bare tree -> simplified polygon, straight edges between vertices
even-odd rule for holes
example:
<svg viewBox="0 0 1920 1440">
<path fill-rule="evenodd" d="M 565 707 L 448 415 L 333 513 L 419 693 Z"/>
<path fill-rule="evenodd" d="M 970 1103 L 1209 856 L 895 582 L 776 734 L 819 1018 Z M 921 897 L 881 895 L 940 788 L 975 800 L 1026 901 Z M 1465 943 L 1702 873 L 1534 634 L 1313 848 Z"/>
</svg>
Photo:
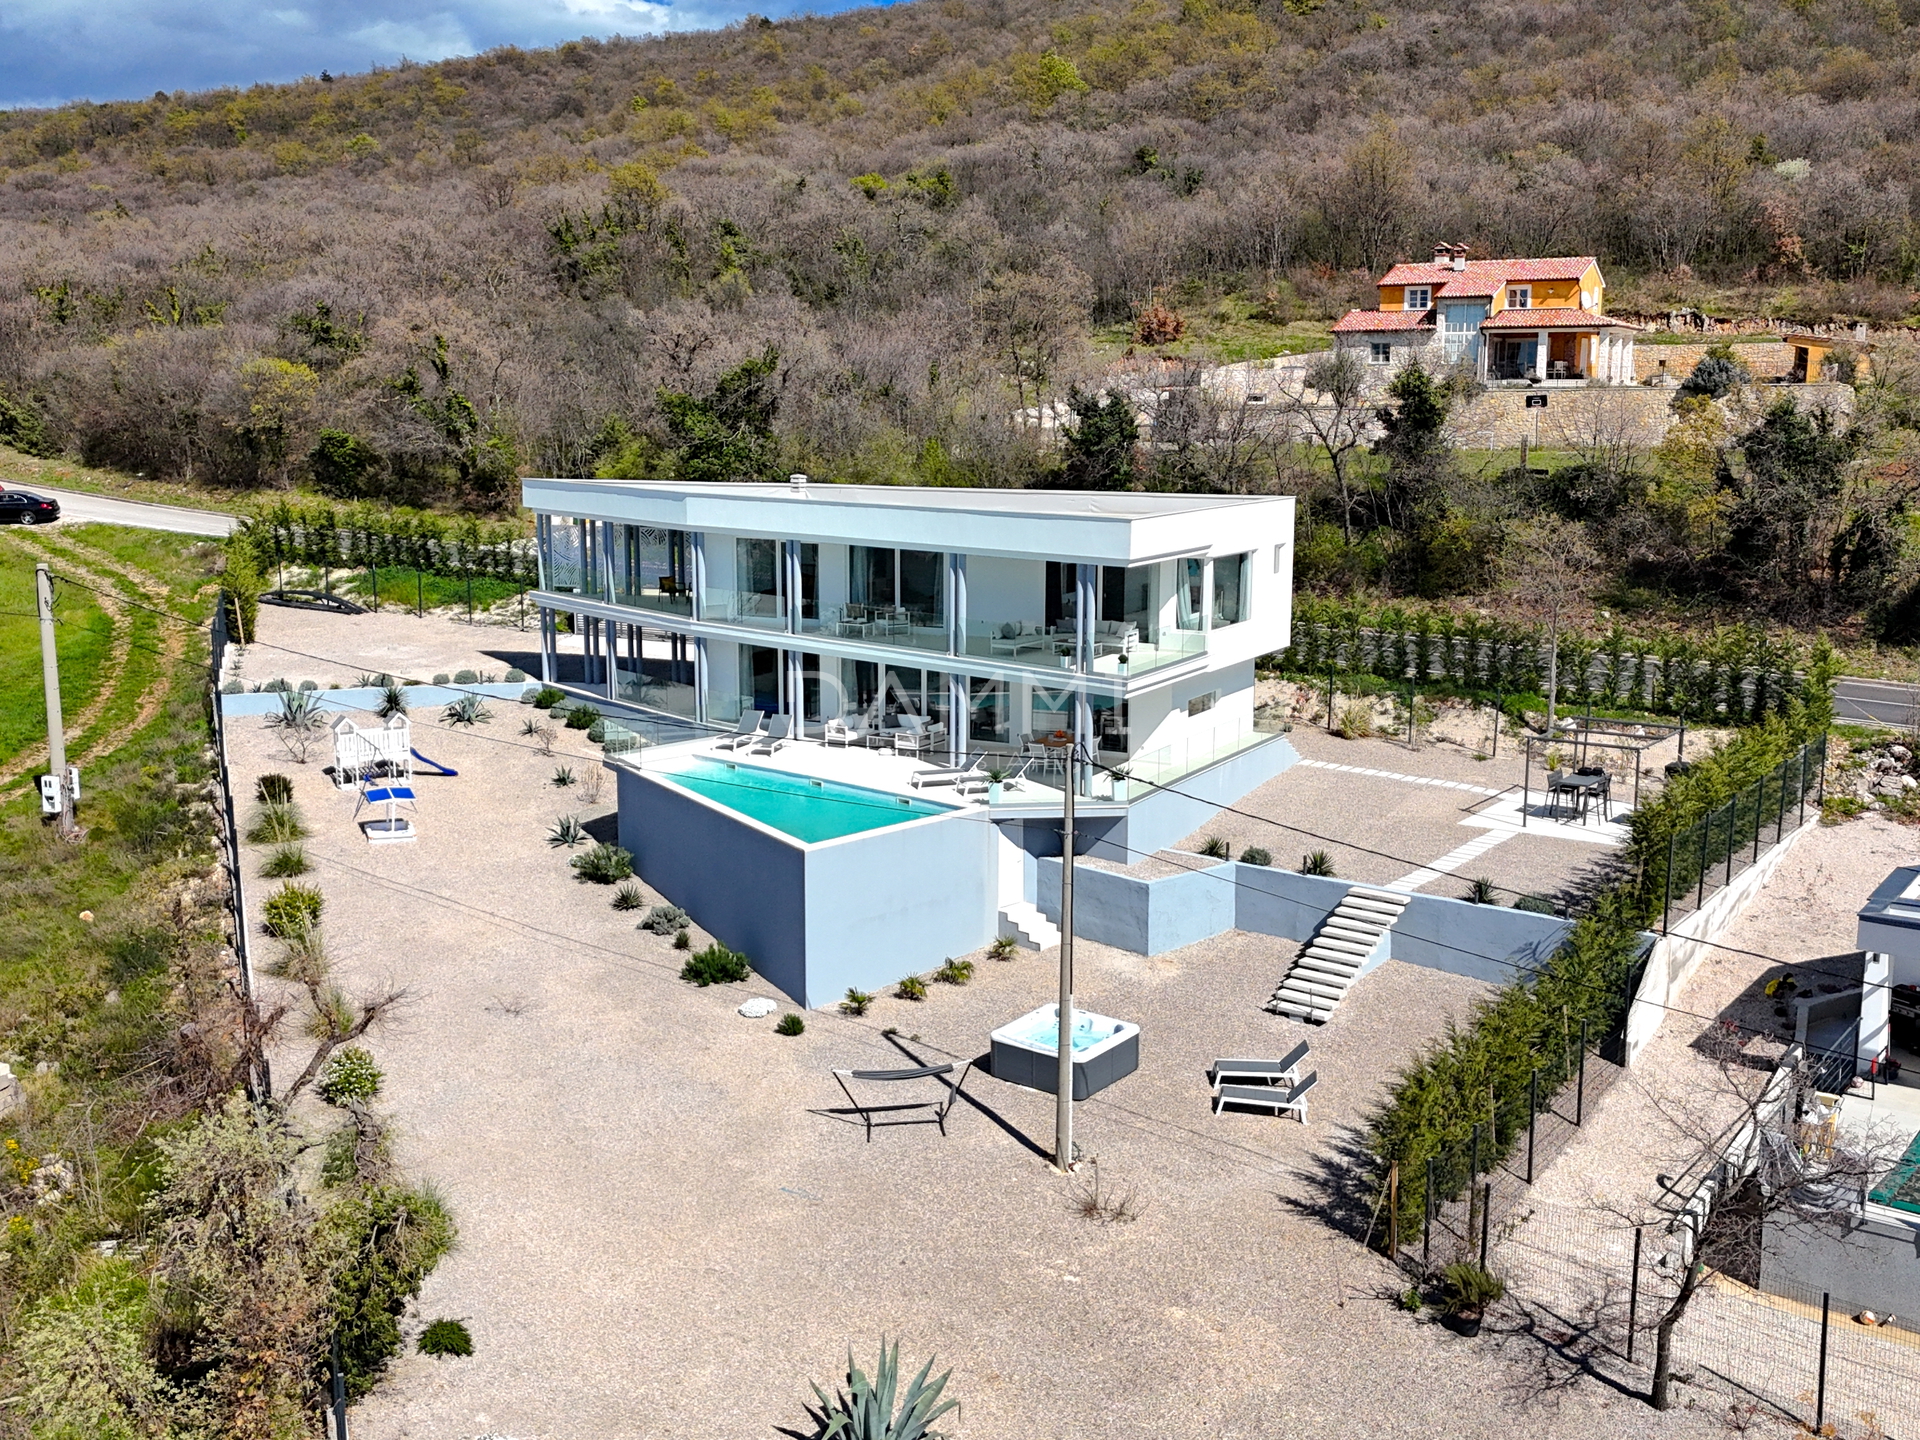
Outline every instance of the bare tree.
<svg viewBox="0 0 1920 1440">
<path fill-rule="evenodd" d="M 1276 425 L 1270 405 L 1252 402 L 1250 374 L 1244 370 L 1210 365 L 1197 357 L 1156 362 L 1141 372 L 1130 395 L 1148 425 L 1156 482 L 1184 489 L 1244 495 L 1269 486 L 1275 472 L 1275 449 L 1285 441 L 1285 425 Z"/>
<path fill-rule="evenodd" d="M 1555 732 L 1558 673 L 1558 646 L 1563 611 L 1578 608 L 1590 595 L 1599 577 L 1601 559 L 1588 540 L 1584 526 L 1550 515 L 1517 523 L 1509 530 L 1501 564 L 1507 584 L 1535 609 L 1545 611 L 1548 630 L 1548 659 L 1546 733 L 1550 742 Z"/>
<path fill-rule="evenodd" d="M 1336 349 L 1317 358 L 1306 369 L 1298 386 L 1277 386 L 1278 408 L 1287 418 L 1288 435 L 1306 434 L 1327 458 L 1341 505 L 1343 535 L 1349 546 L 1354 541 L 1354 517 L 1360 494 L 1360 480 L 1367 453 L 1365 447 L 1373 420 L 1373 409 L 1365 400 L 1365 367 L 1350 351 Z"/>
<path fill-rule="evenodd" d="M 1684 1099 L 1659 1102 L 1657 1109 L 1674 1142 L 1675 1176 L 1661 1176 L 1665 1199 L 1653 1206 L 1600 1205 L 1607 1214 L 1656 1238 L 1650 1268 L 1668 1287 L 1648 1327 L 1655 1333 L 1654 1361 L 1648 1399 L 1656 1409 L 1670 1409 L 1674 1334 L 1708 1275 L 1715 1271 L 1758 1281 L 1765 1246 L 1782 1238 L 1842 1230 L 1863 1195 L 1898 1159 L 1905 1141 L 1889 1133 L 1844 1134 L 1813 1120 L 1821 1107 L 1815 1075 L 1805 1062 L 1783 1064 L 1770 1072 L 1756 1071 L 1733 1043 L 1719 1043 L 1713 1078 L 1691 1089 Z"/>
<path fill-rule="evenodd" d="M 1069 261 L 1056 256 L 1037 270 L 1007 272 L 986 280 L 974 296 L 973 313 L 982 349 L 1014 384 L 1022 409 L 1039 404 L 1063 356 L 1084 334 L 1092 288 L 1087 276 Z"/>
<path fill-rule="evenodd" d="M 318 930 L 309 930 L 290 939 L 273 972 L 299 985 L 303 992 L 305 1029 L 316 1045 L 302 1072 L 278 1093 L 275 1100 L 284 1110 L 314 1080 L 337 1049 L 358 1039 L 412 999 L 406 988 L 393 988 L 351 997 L 331 979 L 331 964 Z M 289 1012 L 284 1007 L 272 1013 L 273 1026 L 265 1027 L 268 1034 Z"/>
</svg>

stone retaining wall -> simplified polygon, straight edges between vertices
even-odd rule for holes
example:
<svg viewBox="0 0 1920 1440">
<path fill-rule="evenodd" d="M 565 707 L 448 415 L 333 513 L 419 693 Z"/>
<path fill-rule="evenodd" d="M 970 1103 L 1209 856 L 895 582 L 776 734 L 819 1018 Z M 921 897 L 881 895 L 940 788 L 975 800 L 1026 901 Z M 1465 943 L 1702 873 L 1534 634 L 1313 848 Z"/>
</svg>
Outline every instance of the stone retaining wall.
<svg viewBox="0 0 1920 1440">
<path fill-rule="evenodd" d="M 1677 381 L 1688 376 L 1713 345 L 1729 343 L 1725 337 L 1718 340 L 1704 340 L 1698 343 L 1672 344 L 1636 343 L 1634 355 L 1636 381 L 1643 381 L 1663 373 L 1670 375 Z M 1732 345 L 1733 354 L 1760 380 L 1785 376 L 1793 364 L 1793 348 L 1778 339 Z"/>
<path fill-rule="evenodd" d="M 1673 422 L 1674 389 L 1667 387 L 1633 386 L 1594 387 L 1491 389 L 1460 409 L 1448 426 L 1456 446 L 1475 449 L 1517 449 L 1523 437 L 1533 446 L 1551 449 L 1582 449 L 1601 434 L 1647 448 L 1661 442 Z M 1826 407 L 1847 418 L 1854 413 L 1853 387 L 1834 382 L 1820 384 L 1758 387 L 1749 395 L 1763 406 L 1779 395 L 1788 396 L 1803 408 Z M 1526 402 L 1530 396 L 1547 400 L 1544 408 L 1529 409 Z"/>
</svg>

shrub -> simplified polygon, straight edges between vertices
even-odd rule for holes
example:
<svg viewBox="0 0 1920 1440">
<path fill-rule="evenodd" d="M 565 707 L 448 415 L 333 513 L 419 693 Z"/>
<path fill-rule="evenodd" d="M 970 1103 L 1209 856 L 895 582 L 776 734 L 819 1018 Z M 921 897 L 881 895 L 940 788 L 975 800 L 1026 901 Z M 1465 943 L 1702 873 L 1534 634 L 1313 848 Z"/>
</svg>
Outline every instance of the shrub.
<svg viewBox="0 0 1920 1440">
<path fill-rule="evenodd" d="M 291 691 L 292 687 L 286 679 L 280 678 L 264 682 L 259 688 L 259 693 L 272 693 L 276 694 Z"/>
<path fill-rule="evenodd" d="M 548 833 L 547 840 L 550 846 L 572 848 L 585 843 L 589 837 L 577 816 L 566 816 L 560 818 Z"/>
<path fill-rule="evenodd" d="M 958 986 L 966 985 L 973 977 L 975 966 L 971 960 L 949 958 L 934 973 L 933 977 L 937 982 Z"/>
<path fill-rule="evenodd" d="M 1229 844 L 1222 836 L 1210 836 L 1202 845 L 1199 852 L 1202 856 L 1224 860 L 1231 858 L 1231 852 Z"/>
<path fill-rule="evenodd" d="M 432 683 L 436 686 L 445 686 L 449 684 L 450 677 L 444 672 L 440 672 L 433 676 Z"/>
<path fill-rule="evenodd" d="M 316 1085 L 317 1093 L 329 1103 L 345 1107 L 349 1102 L 370 1100 L 379 1094 L 384 1077 L 368 1051 L 358 1046 L 348 1046 L 336 1052 L 326 1064 Z"/>
<path fill-rule="evenodd" d="M 1446 1267 L 1441 1276 L 1442 1310 L 1449 1315 L 1479 1315 L 1490 1305 L 1502 1298 L 1505 1292 L 1504 1282 L 1471 1262 L 1458 1262 Z"/>
<path fill-rule="evenodd" d="M 1367 702 L 1352 702 L 1342 707 L 1338 721 L 1338 733 L 1344 738 L 1351 740 L 1369 738 L 1373 733 L 1373 713 L 1371 704 Z"/>
<path fill-rule="evenodd" d="M 248 842 L 264 844 L 286 844 L 306 838 L 309 833 L 296 807 L 290 804 L 264 804 L 256 814 L 246 836 Z"/>
<path fill-rule="evenodd" d="M 306 873 L 311 869 L 303 848 L 298 843 L 275 848 L 262 867 L 261 875 L 266 878 L 292 878 Z"/>
<path fill-rule="evenodd" d="M 553 785 L 560 788 L 565 788 L 574 784 L 576 778 L 571 767 L 567 766 L 561 766 L 556 768 L 550 781 Z"/>
<path fill-rule="evenodd" d="M 998 961 L 1004 961 L 1012 959 L 1018 951 L 1018 942 L 1012 936 L 999 936 L 989 945 L 987 952 L 990 957 Z"/>
<path fill-rule="evenodd" d="M 603 744 L 606 737 L 608 722 L 604 718 L 593 721 L 587 728 L 587 737 L 592 744 Z"/>
<path fill-rule="evenodd" d="M 1142 308 L 1136 319 L 1133 336 L 1135 344 L 1153 346 L 1175 343 L 1184 335 L 1186 324 L 1183 315 L 1156 299 Z"/>
<path fill-rule="evenodd" d="M 1244 849 L 1240 857 L 1241 863 L 1259 866 L 1272 866 L 1272 857 L 1271 852 L 1262 847 L 1250 846 Z"/>
<path fill-rule="evenodd" d="M 534 695 L 532 702 L 537 708 L 550 710 L 567 699 L 566 693 L 557 687 L 549 686 L 541 686 Z"/>
<path fill-rule="evenodd" d="M 442 718 L 444 723 L 471 727 L 478 723 L 488 723 L 493 716 L 480 695 L 470 694 L 458 697 L 444 708 Z"/>
<path fill-rule="evenodd" d="M 383 687 L 381 698 L 376 707 L 375 714 L 382 720 L 409 714 L 409 708 L 405 693 L 404 687 L 398 684 L 388 684 Z"/>
<path fill-rule="evenodd" d="M 913 1001 L 925 1001 L 928 993 L 926 983 L 918 977 L 909 975 L 898 982 L 895 992 L 898 998 Z"/>
<path fill-rule="evenodd" d="M 1514 900 L 1512 908 L 1517 910 L 1548 915 L 1557 915 L 1557 909 L 1552 899 L 1544 896 L 1530 894 L 1519 896 Z"/>
<path fill-rule="evenodd" d="M 1494 904 L 1496 900 L 1496 888 L 1491 878 L 1482 876 L 1471 881 L 1466 899 L 1471 903 L 1482 905 Z"/>
<path fill-rule="evenodd" d="M 565 717 L 566 728 L 577 730 L 589 730 L 593 724 L 602 718 L 599 710 L 591 705 L 579 704 L 568 711 Z"/>
<path fill-rule="evenodd" d="M 318 683 L 310 679 L 306 679 L 299 682 L 297 689 L 301 692 L 314 692 L 320 690 Z"/>
<path fill-rule="evenodd" d="M 261 775 L 256 783 L 255 796 L 258 801 L 270 805 L 289 805 L 293 798 L 293 785 L 289 776 L 281 773 L 269 773 Z"/>
<path fill-rule="evenodd" d="M 399 1319 L 434 1265 L 453 1246 L 455 1224 L 435 1194 L 382 1185 L 368 1188 L 335 1201 L 326 1211 L 327 1251 L 352 1257 L 335 1277 L 332 1309 L 340 1336 L 349 1396 L 368 1394 L 388 1360 L 401 1352 Z"/>
<path fill-rule="evenodd" d="M 554 704 L 548 710 L 548 718 L 564 722 L 571 713 L 574 704 L 569 700 Z"/>
<path fill-rule="evenodd" d="M 479 675 L 471 669 L 461 669 L 454 674 L 454 684 L 461 685 L 473 685 L 481 682 Z"/>
<path fill-rule="evenodd" d="M 637 927 L 664 936 L 685 928 L 690 924 L 691 918 L 682 908 L 672 904 L 655 905 Z"/>
<path fill-rule="evenodd" d="M 621 847 L 605 842 L 599 842 L 583 854 L 573 857 L 569 862 L 582 882 L 611 885 L 632 876 L 632 855 Z"/>
<path fill-rule="evenodd" d="M 796 1013 L 789 1012 L 782 1017 L 775 1027 L 776 1033 L 785 1036 L 798 1036 L 804 1032 L 805 1026 L 803 1018 Z"/>
<path fill-rule="evenodd" d="M 317 888 L 288 882 L 267 899 L 261 909 L 266 933 L 279 939 L 291 939 L 305 934 L 319 925 L 324 898 Z"/>
<path fill-rule="evenodd" d="M 418 1353 L 436 1357 L 465 1357 L 474 1354 L 471 1333 L 461 1321 L 442 1318 L 430 1322 L 421 1333 L 416 1342 Z"/>
<path fill-rule="evenodd" d="M 839 1008 L 843 1013 L 853 1016 L 861 1016 L 866 1013 L 874 998 L 871 994 L 850 986 Z"/>
<path fill-rule="evenodd" d="M 641 909 L 646 905 L 645 892 L 636 881 L 626 880 L 619 884 L 612 899 L 612 907 L 618 911 L 631 911 Z"/>
<path fill-rule="evenodd" d="M 1299 870 L 1299 874 L 1332 878 L 1335 874 L 1334 864 L 1330 853 L 1323 849 L 1316 849 L 1303 855 Z"/>
<path fill-rule="evenodd" d="M 682 928 L 675 933 L 673 944 L 673 948 L 678 951 L 690 950 L 692 944 L 691 935 L 688 929 Z"/>
<path fill-rule="evenodd" d="M 503 677 L 505 683 L 518 683 L 525 682 L 528 678 L 526 674 L 516 667 L 509 667 Z"/>
<path fill-rule="evenodd" d="M 715 942 L 703 950 L 690 956 L 682 967 L 680 978 L 701 987 L 717 984 L 742 982 L 748 978 L 751 968 L 746 956 Z"/>
</svg>

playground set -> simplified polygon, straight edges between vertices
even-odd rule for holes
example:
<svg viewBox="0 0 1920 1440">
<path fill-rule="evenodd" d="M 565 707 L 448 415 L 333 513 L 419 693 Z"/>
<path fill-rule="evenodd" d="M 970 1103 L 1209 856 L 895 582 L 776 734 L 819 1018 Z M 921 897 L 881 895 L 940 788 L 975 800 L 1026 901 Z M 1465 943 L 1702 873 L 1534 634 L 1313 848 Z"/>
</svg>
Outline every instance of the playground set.
<svg viewBox="0 0 1920 1440">
<path fill-rule="evenodd" d="M 334 763 L 329 771 L 336 788 L 355 792 L 354 818 L 370 844 L 411 842 L 419 836 L 413 818 L 418 812 L 413 783 L 417 765 L 427 774 L 454 776 L 459 772 L 426 757 L 412 747 L 410 720 L 402 713 L 369 728 L 342 714 L 332 722 Z M 362 811 L 371 808 L 380 812 L 371 818 L 360 820 Z"/>
</svg>

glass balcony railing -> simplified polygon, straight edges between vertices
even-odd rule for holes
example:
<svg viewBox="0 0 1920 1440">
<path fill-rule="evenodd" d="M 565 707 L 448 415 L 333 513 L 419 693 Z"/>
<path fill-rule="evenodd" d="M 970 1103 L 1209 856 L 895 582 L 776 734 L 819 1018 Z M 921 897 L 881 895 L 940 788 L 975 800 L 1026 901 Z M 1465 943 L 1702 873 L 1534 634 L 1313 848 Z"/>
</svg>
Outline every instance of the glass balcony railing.
<svg viewBox="0 0 1920 1440">
<path fill-rule="evenodd" d="M 621 583 L 618 576 L 612 598 L 615 603 L 688 619 L 692 612 L 692 597 L 689 587 L 670 576 L 661 576 L 656 579 L 644 579 L 636 586 Z"/>
<path fill-rule="evenodd" d="M 831 638 L 855 640 L 943 655 L 948 649 L 947 628 L 944 616 L 938 612 L 851 602 L 843 606 L 827 606 L 820 617 L 803 619 L 801 633 Z"/>
<path fill-rule="evenodd" d="M 783 600 L 778 595 L 758 591 L 708 590 L 703 614 L 704 618 L 715 622 L 742 625 L 764 630 L 785 630 L 787 621 Z"/>
</svg>

